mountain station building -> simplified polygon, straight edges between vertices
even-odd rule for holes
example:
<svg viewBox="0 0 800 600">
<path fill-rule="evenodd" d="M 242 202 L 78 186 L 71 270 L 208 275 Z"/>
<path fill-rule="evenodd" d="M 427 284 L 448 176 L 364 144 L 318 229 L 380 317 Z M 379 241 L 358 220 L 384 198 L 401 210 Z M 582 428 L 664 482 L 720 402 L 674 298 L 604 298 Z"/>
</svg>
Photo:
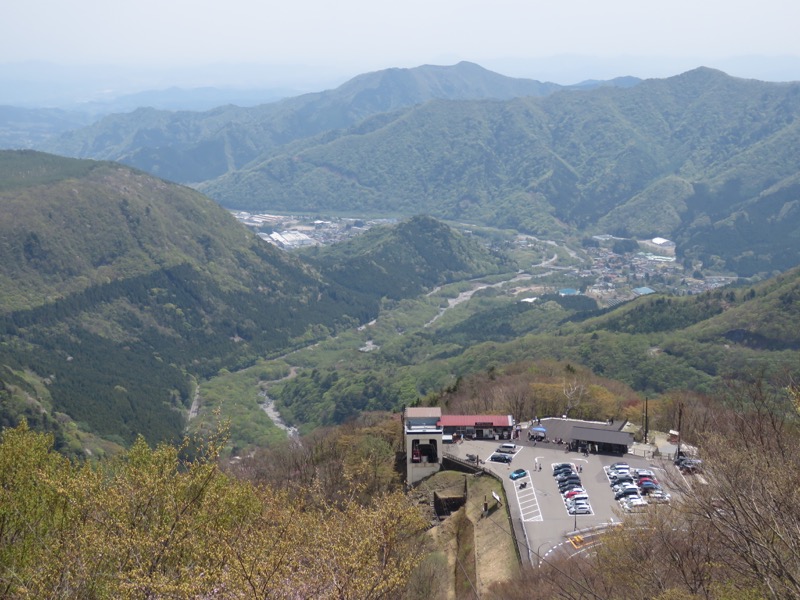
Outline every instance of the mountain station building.
<svg viewBox="0 0 800 600">
<path fill-rule="evenodd" d="M 442 462 L 443 431 L 439 423 L 441 416 L 441 407 L 408 407 L 404 410 L 403 418 L 406 458 L 406 484 L 412 485 L 433 474 L 440 470 Z"/>
<path fill-rule="evenodd" d="M 403 417 L 406 457 L 406 483 L 412 485 L 439 471 L 442 463 L 443 444 L 459 437 L 482 440 L 509 440 L 513 436 L 515 424 L 512 415 L 442 415 L 440 407 L 409 407 L 404 410 Z"/>
</svg>

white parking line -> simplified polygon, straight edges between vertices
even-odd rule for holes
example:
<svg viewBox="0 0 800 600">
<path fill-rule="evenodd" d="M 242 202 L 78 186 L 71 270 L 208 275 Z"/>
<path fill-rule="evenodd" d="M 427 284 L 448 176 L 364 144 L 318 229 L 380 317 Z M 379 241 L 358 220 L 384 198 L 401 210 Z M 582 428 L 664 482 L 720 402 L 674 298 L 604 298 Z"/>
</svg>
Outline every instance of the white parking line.
<svg viewBox="0 0 800 600">
<path fill-rule="evenodd" d="M 539 521 L 543 521 L 543 517 L 539 505 L 530 475 L 529 473 L 526 477 L 516 480 L 515 490 L 521 518 L 523 522 Z M 519 483 L 525 483 L 525 487 L 520 490 Z"/>
</svg>

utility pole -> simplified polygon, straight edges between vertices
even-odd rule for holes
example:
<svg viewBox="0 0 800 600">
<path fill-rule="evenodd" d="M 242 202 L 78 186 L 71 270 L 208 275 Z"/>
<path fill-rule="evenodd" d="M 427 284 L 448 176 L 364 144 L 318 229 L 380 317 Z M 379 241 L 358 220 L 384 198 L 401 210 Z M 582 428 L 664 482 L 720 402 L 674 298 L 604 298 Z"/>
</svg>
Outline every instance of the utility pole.
<svg viewBox="0 0 800 600">
<path fill-rule="evenodd" d="M 648 403 L 648 396 L 645 396 L 645 406 L 644 429 L 644 443 L 647 444 L 648 442 L 649 426 Z"/>
<path fill-rule="evenodd" d="M 677 446 L 676 461 L 681 455 L 681 441 L 682 421 L 683 403 L 681 400 L 678 407 L 678 435 Z"/>
</svg>

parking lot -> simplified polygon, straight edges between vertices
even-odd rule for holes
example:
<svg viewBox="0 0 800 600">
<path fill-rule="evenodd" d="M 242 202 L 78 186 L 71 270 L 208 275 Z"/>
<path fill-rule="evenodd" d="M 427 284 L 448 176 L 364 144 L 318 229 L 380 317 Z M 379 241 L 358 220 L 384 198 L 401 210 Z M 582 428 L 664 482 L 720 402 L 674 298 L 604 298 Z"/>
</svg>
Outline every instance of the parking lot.
<svg viewBox="0 0 800 600">
<path fill-rule="evenodd" d="M 498 448 L 501 442 L 496 441 L 466 440 L 446 448 L 447 452 L 462 458 L 472 454 L 485 463 L 481 465 L 502 478 L 522 558 L 534 564 L 558 551 L 580 552 L 574 543 L 576 530 L 586 535 L 591 528 L 618 522 L 625 506 L 615 496 L 610 484 L 608 469 L 613 464 L 622 461 L 628 463 L 632 469 L 647 469 L 653 472 L 659 481 L 663 482 L 667 463 L 630 455 L 583 454 L 559 448 L 536 445 L 523 437 L 514 441 L 518 447 L 511 455 L 511 463 L 491 461 L 490 457 Z M 573 464 L 586 498 L 579 503 L 580 509 L 571 514 L 559 488 L 559 484 L 553 474 L 553 466 L 563 463 Z M 525 475 L 513 480 L 509 476 L 518 469 L 525 469 Z"/>
</svg>

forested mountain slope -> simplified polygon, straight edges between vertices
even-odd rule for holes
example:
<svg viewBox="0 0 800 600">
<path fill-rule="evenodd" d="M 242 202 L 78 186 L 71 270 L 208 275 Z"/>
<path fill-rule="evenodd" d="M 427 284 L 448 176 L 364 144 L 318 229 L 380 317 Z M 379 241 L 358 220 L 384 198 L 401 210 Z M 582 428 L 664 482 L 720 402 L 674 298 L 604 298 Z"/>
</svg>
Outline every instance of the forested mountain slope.
<svg viewBox="0 0 800 600">
<path fill-rule="evenodd" d="M 318 139 L 318 144 L 295 147 L 282 156 L 268 156 L 201 188 L 226 206 L 257 210 L 268 207 L 292 211 L 426 212 L 442 218 L 467 220 L 549 236 L 578 231 L 608 232 L 628 237 L 666 237 L 678 242 L 678 252 L 746 275 L 787 269 L 800 263 L 800 219 L 797 157 L 800 143 L 800 83 L 778 84 L 733 78 L 705 67 L 668 79 L 646 81 L 629 89 L 603 88 L 587 91 L 563 91 L 541 98 L 526 97 L 502 101 L 433 101 L 395 114 L 374 117 L 343 133 Z"/>
<path fill-rule="evenodd" d="M 416 296 L 439 285 L 472 277 L 476 275 L 516 271 L 516 266 L 507 257 L 498 253 L 491 253 L 478 241 L 452 231 L 447 225 L 430 217 L 417 216 L 394 227 L 376 227 L 346 243 L 316 249 L 307 255 L 307 259 L 327 277 L 348 289 L 395 300 Z"/>
<path fill-rule="evenodd" d="M 167 439 L 181 432 L 190 399 L 189 375 L 203 376 L 253 360 L 254 356 L 285 349 L 300 340 L 325 334 L 339 326 L 359 323 L 376 315 L 377 301 L 324 281 L 311 268 L 270 246 L 239 225 L 228 212 L 196 192 L 114 164 L 58 158 L 31 152 L 0 152 L 0 236 L 5 242 L 0 249 L 0 361 L 4 367 L 0 376 L 10 397 L 23 391 L 31 397 L 44 396 L 36 391 L 37 380 L 44 379 L 49 410 L 67 414 L 90 430 L 126 442 L 141 432 L 152 440 Z M 14 407 L 5 402 L 3 412 L 14 413 Z"/>
<path fill-rule="evenodd" d="M 223 106 L 204 112 L 166 111 L 143 107 L 130 113 L 111 115 L 90 126 L 67 133 L 56 140 L 40 146 L 43 150 L 68 156 L 119 161 L 173 181 L 192 183 L 206 181 L 243 167 L 252 160 L 296 140 L 351 126 L 370 116 L 423 103 L 433 98 L 462 99 L 490 98 L 505 99 L 523 95 L 543 95 L 562 88 L 556 84 L 513 78 L 494 73 L 472 63 L 463 62 L 453 66 L 423 66 L 411 69 L 394 68 L 361 75 L 332 90 L 308 94 L 250 108 Z M 609 85 L 631 85 L 636 82 L 624 79 Z"/>
<path fill-rule="evenodd" d="M 601 310 L 586 296 L 543 295 L 534 302 L 522 302 L 495 289 L 471 300 L 457 319 L 455 308 L 448 317 L 399 334 L 382 325 L 383 316 L 367 335 L 381 348 L 371 353 L 351 353 L 347 361 L 315 361 L 314 357 L 305 357 L 299 364 L 306 368 L 293 379 L 277 386 L 273 394 L 284 417 L 299 426 L 338 423 L 367 406 L 392 409 L 414 400 L 408 394 L 409 387 L 420 397 L 438 397 L 443 390 L 460 387 L 462 379 L 477 373 L 491 374 L 517 362 L 556 360 L 589 368 L 595 375 L 625 383 L 641 394 L 661 395 L 676 390 L 712 393 L 729 380 L 748 381 L 759 376 L 786 382 L 800 377 L 797 351 L 800 347 L 800 270 L 795 269 L 770 280 L 746 286 L 717 289 L 696 296 L 672 297 L 658 295 L 644 296 L 617 307 Z M 468 386 L 461 391 L 477 399 L 476 391 Z"/>
<path fill-rule="evenodd" d="M 404 299 L 440 281 L 496 272 L 509 266 L 477 242 L 463 239 L 444 225 L 422 218 L 398 225 L 399 237 L 384 231 L 388 241 L 379 245 L 387 256 L 414 256 L 413 269 L 389 262 L 382 265 L 389 288 L 349 287 L 324 273 L 348 272 L 346 250 L 333 268 L 321 263 L 322 270 L 271 246 L 240 225 L 228 212 L 197 192 L 112 163 L 68 159 L 30 151 L 0 152 L 0 307 L 0 421 L 13 426 L 21 415 L 27 415 L 32 425 L 58 429 L 57 419 L 77 421 L 79 427 L 126 445 L 140 432 L 151 441 L 169 439 L 181 433 L 192 397 L 192 380 L 248 365 L 260 357 L 280 354 L 375 318 L 383 295 Z"/>
</svg>

